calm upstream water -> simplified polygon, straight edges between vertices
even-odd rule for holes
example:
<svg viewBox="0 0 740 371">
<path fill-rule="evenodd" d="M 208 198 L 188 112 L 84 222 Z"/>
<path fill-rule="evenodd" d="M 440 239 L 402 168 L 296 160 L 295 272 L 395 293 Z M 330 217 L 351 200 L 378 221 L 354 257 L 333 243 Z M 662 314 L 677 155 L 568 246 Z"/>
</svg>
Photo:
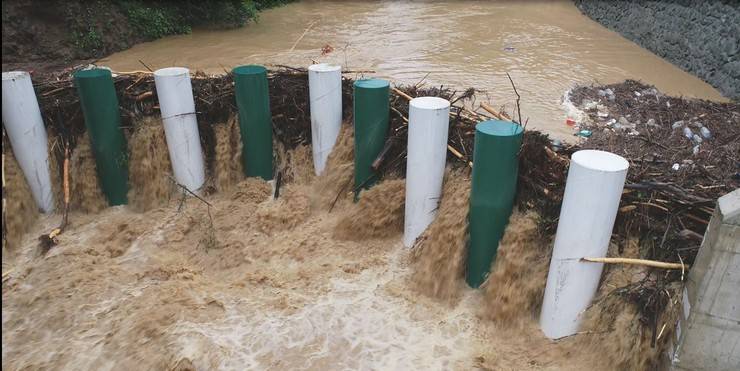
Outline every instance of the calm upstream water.
<svg viewBox="0 0 740 371">
<path fill-rule="evenodd" d="M 562 138 L 570 137 L 573 130 L 564 124 L 565 116 L 561 103 L 564 92 L 577 83 L 611 83 L 630 78 L 653 84 L 667 94 L 722 100 L 721 94 L 709 85 L 582 15 L 571 2 L 423 1 L 335 1 L 303 1 L 261 13 L 259 21 L 233 31 L 196 30 L 190 35 L 174 36 L 138 45 L 99 61 L 118 71 L 143 70 L 140 60 L 152 68 L 182 66 L 211 73 L 221 73 L 241 64 L 287 65 L 304 67 L 314 62 L 341 63 L 346 69 L 375 71 L 363 74 L 388 78 L 397 83 L 419 83 L 450 86 L 462 90 L 471 86 L 487 92 L 478 99 L 487 99 L 495 106 L 513 108 L 515 98 L 506 73 L 511 75 L 521 96 L 522 115 L 529 118 L 529 125 Z M 334 50 L 324 55 L 321 49 L 328 45 Z"/>
</svg>

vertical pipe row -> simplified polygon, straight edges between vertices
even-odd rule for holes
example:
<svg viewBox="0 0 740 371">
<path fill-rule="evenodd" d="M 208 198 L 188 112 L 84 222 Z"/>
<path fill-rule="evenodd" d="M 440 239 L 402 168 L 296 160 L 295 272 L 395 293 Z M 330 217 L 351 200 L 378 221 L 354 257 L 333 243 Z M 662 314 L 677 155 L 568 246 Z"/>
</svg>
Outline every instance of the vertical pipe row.
<svg viewBox="0 0 740 371">
<path fill-rule="evenodd" d="M 118 101 L 110 70 L 104 69 L 91 69 L 76 72 L 74 77 L 78 90 L 86 126 L 89 134 L 96 163 L 98 177 L 102 190 L 111 206 L 125 204 L 127 203 L 128 180 L 128 159 L 126 139 L 120 127 L 120 117 Z"/>
<path fill-rule="evenodd" d="M 354 162 L 355 166 L 354 173 L 354 189 L 358 191 L 362 188 L 369 189 L 378 179 L 378 175 L 371 167 L 372 163 L 380 153 L 384 146 L 389 126 L 389 82 L 381 79 L 365 79 L 354 82 L 354 106 L 353 110 L 354 124 L 354 151 L 355 157 Z"/>
<path fill-rule="evenodd" d="M 155 84 L 168 148 L 174 175 L 177 182 L 195 193 L 203 186 L 205 179 L 204 163 L 189 72 L 187 68 L 178 67 L 162 68 L 154 72 Z"/>
<path fill-rule="evenodd" d="M 577 333 L 584 312 L 596 293 L 604 264 L 581 262 L 582 257 L 604 257 L 607 251 L 629 165 L 624 158 L 605 151 L 583 150 L 572 155 L 541 312 L 540 324 L 546 336 L 555 339 Z M 469 221 L 470 238 L 468 248 L 466 280 L 471 287 L 479 287 L 487 278 L 513 207 L 518 171 L 518 157 L 523 131 L 521 126 L 508 121 L 490 120 L 476 125 Z M 409 110 L 408 151 L 405 208 L 404 244 L 409 248 L 434 219 L 442 188 L 447 146 L 450 102 L 438 97 L 422 97 L 411 100 Z M 111 72 L 105 68 L 75 72 L 74 78 L 96 161 L 100 185 L 110 205 L 127 204 L 128 164 L 126 140 L 120 127 L 120 114 Z M 46 132 L 29 73 L 24 72 L 2 73 L 2 118 L 16 157 L 40 209 L 51 212 L 54 204 L 50 179 Z M 193 191 L 199 190 L 206 179 L 189 70 L 185 68 L 172 67 L 157 70 L 154 75 L 173 171 L 178 182 Z M 242 158 L 246 175 L 270 180 L 273 176 L 272 126 L 266 68 L 249 64 L 233 69 L 243 148 Z M 389 82 L 384 80 L 368 79 L 354 82 L 355 189 L 370 188 L 378 179 L 371 165 L 384 146 L 389 124 Z M 318 64 L 308 68 L 314 165 L 317 176 L 323 171 L 341 127 L 342 109 L 341 66 Z"/>
<path fill-rule="evenodd" d="M 521 126 L 508 121 L 491 120 L 476 124 L 471 194 L 470 198 L 469 229 L 470 237 L 468 251 L 466 281 L 473 288 L 479 287 L 486 279 L 497 252 L 498 244 L 503 234 L 513 208 L 518 172 L 518 155 L 521 145 L 523 130 Z"/>
<path fill-rule="evenodd" d="M 419 236 L 435 218 L 440 199 L 445 167 L 448 135 L 450 102 L 442 98 L 434 97 L 421 97 L 411 100 L 409 107 L 409 121 L 407 145 L 407 160 L 406 175 L 404 233 L 403 242 L 406 247 L 411 247 Z"/>
<path fill-rule="evenodd" d="M 29 73 L 20 71 L 2 72 L 2 119 L 12 147 L 14 154 L 25 177 L 38 208 L 46 214 L 54 210 L 54 203 L 49 168 L 47 133 L 42 118 L 40 110 Z"/>
<path fill-rule="evenodd" d="M 547 337 L 555 339 L 574 334 L 578 331 L 583 312 L 588 308 L 597 290 L 603 267 L 602 263 L 591 263 L 579 261 L 584 257 L 605 257 L 606 255 L 629 165 L 624 158 L 608 152 L 593 150 L 582 150 L 573 154 L 568 174 L 544 296 L 540 321 L 541 328 Z"/>
<path fill-rule="evenodd" d="M 265 180 L 271 180 L 273 176 L 273 153 L 272 130 L 272 119 L 270 109 L 268 81 L 266 67 L 255 65 L 246 65 L 234 68 L 235 96 L 239 114 L 239 119 L 242 144 L 242 159 L 246 176 L 251 177 L 261 177 Z"/>
<path fill-rule="evenodd" d="M 342 116 L 342 92 L 341 65 L 322 64 L 310 65 L 308 69 L 309 87 L 309 94 L 311 118 L 312 146 L 315 174 L 320 175 L 324 170 L 327 159 L 333 148 L 341 128 Z"/>
</svg>

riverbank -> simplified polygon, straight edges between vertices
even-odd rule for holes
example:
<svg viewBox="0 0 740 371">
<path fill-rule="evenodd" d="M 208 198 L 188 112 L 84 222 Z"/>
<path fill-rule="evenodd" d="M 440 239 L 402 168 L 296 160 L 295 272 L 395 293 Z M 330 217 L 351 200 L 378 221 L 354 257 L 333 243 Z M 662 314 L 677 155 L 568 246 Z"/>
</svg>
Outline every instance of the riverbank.
<svg viewBox="0 0 740 371">
<path fill-rule="evenodd" d="M 619 33 L 628 39 L 664 58 L 672 63 L 710 83 L 726 96 L 736 100 L 740 98 L 740 10 L 737 1 L 700 1 L 696 2 L 676 1 L 633 1 L 575 0 L 576 5 L 585 14 L 606 27 Z"/>
<path fill-rule="evenodd" d="M 257 20 L 260 11 L 289 2 L 291 0 L 221 0 L 204 3 L 200 1 L 158 2 L 139 0 L 105 0 L 92 2 L 79 0 L 61 1 L 12 0 L 2 2 L 2 71 L 17 69 L 33 71 L 48 71 L 86 63 L 145 41 L 150 41 L 170 35 L 190 33 L 195 27 L 222 29 L 240 27 Z"/>
</svg>

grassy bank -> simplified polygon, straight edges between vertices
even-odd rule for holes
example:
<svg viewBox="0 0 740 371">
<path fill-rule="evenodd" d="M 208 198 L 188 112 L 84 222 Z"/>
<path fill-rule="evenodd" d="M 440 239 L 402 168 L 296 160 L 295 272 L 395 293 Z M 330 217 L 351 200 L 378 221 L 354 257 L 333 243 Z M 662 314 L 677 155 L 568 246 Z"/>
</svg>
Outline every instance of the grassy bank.
<svg viewBox="0 0 740 371">
<path fill-rule="evenodd" d="M 190 33 L 193 28 L 237 28 L 256 20 L 261 10 L 287 3 L 292 0 L 215 0 L 206 2 L 194 0 L 169 1 L 133 0 L 104 0 L 86 1 L 82 0 L 52 1 L 26 0 L 11 0 L 2 2 L 3 25 L 2 56 L 3 67 L 21 64 L 56 66 L 66 65 L 79 60 L 95 59 L 130 47 L 139 42 L 149 41 L 170 35 Z"/>
</svg>

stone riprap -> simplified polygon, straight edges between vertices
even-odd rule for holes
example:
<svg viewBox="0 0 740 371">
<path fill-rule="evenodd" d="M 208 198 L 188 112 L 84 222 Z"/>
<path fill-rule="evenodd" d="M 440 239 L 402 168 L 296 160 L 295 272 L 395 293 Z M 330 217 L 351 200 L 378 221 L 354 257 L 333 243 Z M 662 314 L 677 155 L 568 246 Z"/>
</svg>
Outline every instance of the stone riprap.
<svg viewBox="0 0 740 371">
<path fill-rule="evenodd" d="M 738 54 L 740 50 L 740 2 L 732 0 L 726 1 L 691 1 L 683 0 L 648 1 L 632 0 L 623 1 L 597 0 L 575 0 L 576 5 L 587 16 L 685 70 L 697 76 L 715 87 L 724 95 L 736 100 L 740 99 L 740 60 Z"/>
</svg>

